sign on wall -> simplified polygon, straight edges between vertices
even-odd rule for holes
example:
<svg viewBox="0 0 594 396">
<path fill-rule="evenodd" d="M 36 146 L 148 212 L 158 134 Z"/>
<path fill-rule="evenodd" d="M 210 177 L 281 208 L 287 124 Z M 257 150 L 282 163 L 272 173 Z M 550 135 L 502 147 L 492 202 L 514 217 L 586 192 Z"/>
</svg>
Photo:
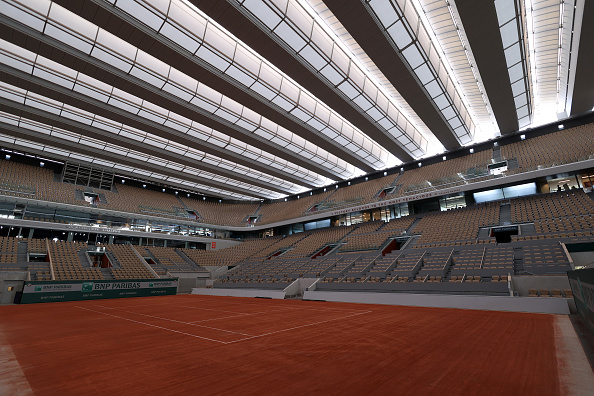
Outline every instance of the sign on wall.
<svg viewBox="0 0 594 396">
<path fill-rule="evenodd" d="M 141 280 L 105 280 L 83 281 L 35 281 L 25 282 L 20 303 L 32 303 L 87 300 L 164 295 L 174 295 L 177 293 L 178 279 L 143 279 Z"/>
</svg>

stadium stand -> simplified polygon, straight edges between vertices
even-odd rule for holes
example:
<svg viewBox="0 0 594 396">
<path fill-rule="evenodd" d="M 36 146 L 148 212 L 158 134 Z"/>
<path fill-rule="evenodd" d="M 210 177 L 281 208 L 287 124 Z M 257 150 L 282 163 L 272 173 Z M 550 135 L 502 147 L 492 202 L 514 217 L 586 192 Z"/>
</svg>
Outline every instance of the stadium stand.
<svg viewBox="0 0 594 396">
<path fill-rule="evenodd" d="M 495 176 L 489 174 L 487 167 L 493 160 L 491 150 L 483 150 L 478 152 L 394 174 L 376 178 L 314 195 L 304 195 L 300 199 L 273 203 L 245 202 L 230 203 L 206 201 L 120 184 L 113 187 L 111 191 L 75 185 L 55 180 L 53 170 L 0 159 L 0 195 L 4 200 L 15 197 L 115 210 L 128 213 L 175 219 L 193 220 L 199 223 L 232 226 L 246 226 L 248 222 L 259 224 L 269 224 L 325 211 L 373 202 L 490 179 Z M 594 151 L 593 124 L 588 124 L 500 146 L 503 158 L 518 160 L 519 168 L 506 170 L 503 175 L 510 175 L 545 167 L 569 163 L 589 158 Z M 80 194 L 82 190 L 102 196 L 95 204 L 87 203 Z M 39 214 L 34 214 L 27 219 L 45 221 L 56 221 Z"/>
<path fill-rule="evenodd" d="M 587 159 L 594 153 L 594 125 L 588 124 L 535 137 L 506 145 L 501 146 L 501 150 L 505 159 L 517 159 L 520 167 L 516 170 L 508 171 L 510 173 L 518 173 L 536 169 L 539 167 L 547 167 L 575 162 Z"/>
<path fill-rule="evenodd" d="M 108 252 L 108 256 L 112 262 L 119 266 L 121 268 L 111 268 L 111 272 L 115 279 L 147 279 L 154 278 L 154 276 L 146 267 L 130 245 L 115 245 L 106 245 L 106 251 Z"/>
<path fill-rule="evenodd" d="M 53 267 L 56 280 L 81 280 L 104 279 L 99 269 L 88 266 L 83 266 L 81 257 L 83 257 L 88 247 L 87 243 L 73 242 L 54 241 L 48 242 L 50 262 Z"/>
<path fill-rule="evenodd" d="M 214 285 L 232 283 L 236 286 L 254 283 L 280 287 L 299 277 L 322 277 L 324 282 L 356 285 L 388 283 L 395 287 L 403 283 L 443 284 L 488 283 L 506 283 L 511 274 L 559 274 L 569 269 L 569 262 L 558 242 L 590 241 L 594 230 L 592 219 L 594 201 L 579 189 L 519 198 L 509 200 L 513 223 L 533 223 L 537 226 L 531 234 L 514 236 L 511 243 L 497 245 L 491 237 L 477 238 L 479 228 L 499 225 L 500 202 L 473 205 L 466 208 L 407 216 L 386 223 L 380 221 L 335 227 L 275 237 L 248 239 L 230 248 L 213 251 L 146 246 L 106 245 L 107 255 L 114 265 L 107 273 L 118 279 L 155 277 L 139 257 L 145 257 L 159 277 L 170 272 L 202 271 L 204 267 L 226 266 L 234 269 Z M 2 269 L 28 269 L 32 279 L 46 280 L 52 278 L 48 263 L 19 261 L 20 244 L 26 244 L 26 255 L 47 256 L 53 267 L 56 280 L 85 279 L 103 279 L 100 268 L 92 267 L 85 255 L 86 243 L 0 237 L 0 265 Z M 412 238 L 405 246 L 382 252 L 387 240 L 396 237 Z"/>
<path fill-rule="evenodd" d="M 424 216 L 415 228 L 414 232 L 422 235 L 418 241 L 417 247 L 427 247 L 457 243 L 474 243 L 478 237 L 479 226 L 499 225 L 499 203 L 488 203 L 469 207 L 431 214 Z"/>
</svg>

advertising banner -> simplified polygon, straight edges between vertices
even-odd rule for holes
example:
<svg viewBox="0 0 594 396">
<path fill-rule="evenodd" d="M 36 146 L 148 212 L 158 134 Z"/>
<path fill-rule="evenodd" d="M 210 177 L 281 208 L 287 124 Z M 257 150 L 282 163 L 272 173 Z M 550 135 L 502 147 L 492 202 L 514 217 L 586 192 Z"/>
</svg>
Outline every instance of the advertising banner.
<svg viewBox="0 0 594 396">
<path fill-rule="evenodd" d="M 168 295 L 175 295 L 177 291 L 178 279 L 137 279 L 135 280 L 106 280 L 76 281 L 33 281 L 25 282 L 20 303 L 31 303 L 88 300 L 95 299 L 104 299 L 147 296 Z"/>
</svg>

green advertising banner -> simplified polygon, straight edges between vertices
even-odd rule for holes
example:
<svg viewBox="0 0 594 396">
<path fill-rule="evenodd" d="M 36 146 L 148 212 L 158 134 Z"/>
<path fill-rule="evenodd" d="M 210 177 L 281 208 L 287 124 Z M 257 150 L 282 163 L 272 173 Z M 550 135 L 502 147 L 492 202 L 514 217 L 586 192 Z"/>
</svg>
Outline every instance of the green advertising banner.
<svg viewBox="0 0 594 396">
<path fill-rule="evenodd" d="M 149 296 L 166 295 L 174 295 L 177 293 L 178 279 L 142 279 L 140 280 L 104 280 L 82 281 L 33 281 L 25 282 L 20 303 L 32 303 L 102 299 Z"/>
<path fill-rule="evenodd" d="M 591 334 L 594 336 L 594 269 L 581 269 L 567 272 L 574 299 L 578 313 L 588 328 Z"/>
</svg>

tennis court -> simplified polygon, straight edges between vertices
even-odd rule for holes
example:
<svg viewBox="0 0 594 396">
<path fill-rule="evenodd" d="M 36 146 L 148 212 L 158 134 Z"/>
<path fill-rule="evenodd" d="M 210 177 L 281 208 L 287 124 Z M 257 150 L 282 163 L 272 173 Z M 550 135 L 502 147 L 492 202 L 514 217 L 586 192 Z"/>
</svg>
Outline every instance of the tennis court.
<svg viewBox="0 0 594 396">
<path fill-rule="evenodd" d="M 556 316 L 552 315 L 284 300 L 275 300 L 187 295 L 5 306 L 0 308 L 0 344 L 9 347 L 35 395 L 160 394 L 194 393 L 203 395 L 218 394 L 464 394 L 498 395 L 505 394 L 563 394 L 565 381 L 560 372 L 555 333 Z"/>
</svg>

